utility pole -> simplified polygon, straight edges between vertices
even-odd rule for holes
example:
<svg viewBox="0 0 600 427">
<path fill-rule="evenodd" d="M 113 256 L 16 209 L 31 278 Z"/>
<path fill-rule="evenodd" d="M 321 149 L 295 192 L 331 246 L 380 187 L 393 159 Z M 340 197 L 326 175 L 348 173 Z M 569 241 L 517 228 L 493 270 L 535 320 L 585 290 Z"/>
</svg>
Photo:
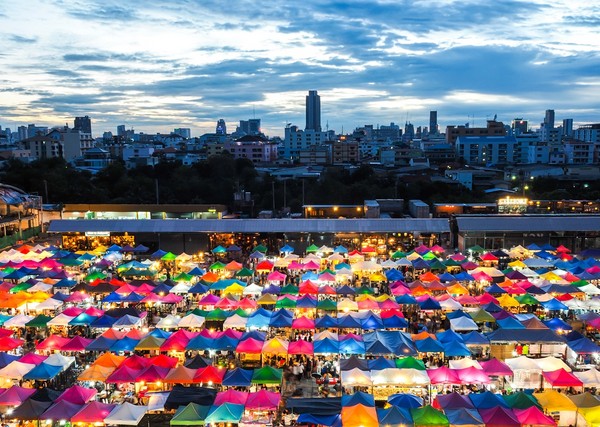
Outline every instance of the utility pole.
<svg viewBox="0 0 600 427">
<path fill-rule="evenodd" d="M 276 182 L 272 181 L 272 205 L 273 215 L 275 215 L 275 183 Z"/>
<path fill-rule="evenodd" d="M 49 203 L 48 189 L 48 185 L 47 180 L 44 179 L 43 181 L 44 185 L 45 195 L 45 199 L 46 203 Z"/>
<path fill-rule="evenodd" d="M 155 182 L 155 188 L 156 200 L 156 204 L 158 205 L 160 204 L 159 191 L 159 181 L 156 177 Z"/>
</svg>

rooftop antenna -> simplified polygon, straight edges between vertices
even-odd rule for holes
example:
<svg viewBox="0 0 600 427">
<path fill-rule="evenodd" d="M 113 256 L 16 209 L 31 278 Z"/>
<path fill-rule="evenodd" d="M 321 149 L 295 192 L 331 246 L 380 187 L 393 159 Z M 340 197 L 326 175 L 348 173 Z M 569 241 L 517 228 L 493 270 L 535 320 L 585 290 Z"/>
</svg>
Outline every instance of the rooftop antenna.
<svg viewBox="0 0 600 427">
<path fill-rule="evenodd" d="M 329 131 L 329 127 L 328 120 L 326 122 L 326 131 L 328 132 Z"/>
</svg>

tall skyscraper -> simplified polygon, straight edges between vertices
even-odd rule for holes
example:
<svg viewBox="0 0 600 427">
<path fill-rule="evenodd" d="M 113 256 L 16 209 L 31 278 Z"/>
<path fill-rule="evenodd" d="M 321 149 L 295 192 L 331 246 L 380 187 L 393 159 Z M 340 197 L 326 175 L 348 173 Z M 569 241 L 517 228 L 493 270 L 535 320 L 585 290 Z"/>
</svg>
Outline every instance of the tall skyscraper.
<svg viewBox="0 0 600 427">
<path fill-rule="evenodd" d="M 437 112 L 438 111 L 430 111 L 429 124 L 429 133 L 434 135 L 438 133 Z"/>
<path fill-rule="evenodd" d="M 221 135 L 226 135 L 227 133 L 226 123 L 224 119 L 219 119 L 217 123 L 215 133 Z"/>
<path fill-rule="evenodd" d="M 91 124 L 91 120 L 89 116 L 85 115 L 87 116 L 79 117 L 75 117 L 74 122 L 74 129 L 79 130 L 84 133 L 86 133 L 91 134 L 92 132 Z"/>
<path fill-rule="evenodd" d="M 562 130 L 564 138 L 565 137 L 571 137 L 573 133 L 573 120 L 574 119 L 571 118 L 567 119 L 563 119 Z"/>
<path fill-rule="evenodd" d="M 549 128 L 554 128 L 555 124 L 555 111 L 550 109 L 545 111 L 544 126 L 544 127 Z"/>
<path fill-rule="evenodd" d="M 306 96 L 306 130 L 314 130 L 321 133 L 321 115 L 320 96 L 318 95 L 316 90 L 310 90 L 308 96 Z"/>
<path fill-rule="evenodd" d="M 126 135 L 126 126 L 124 125 L 118 125 L 117 128 L 117 136 L 120 137 L 125 137 Z"/>
</svg>

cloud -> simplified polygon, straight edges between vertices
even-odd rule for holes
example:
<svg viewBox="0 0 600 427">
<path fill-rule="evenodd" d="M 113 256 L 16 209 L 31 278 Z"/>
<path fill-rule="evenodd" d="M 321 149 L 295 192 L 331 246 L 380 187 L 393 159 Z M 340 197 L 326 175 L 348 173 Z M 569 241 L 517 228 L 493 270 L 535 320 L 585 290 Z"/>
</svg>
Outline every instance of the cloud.
<svg viewBox="0 0 600 427">
<path fill-rule="evenodd" d="M 600 10 L 587 0 L 524 1 L 428 0 L 305 0 L 301 2 L 258 0 L 236 0 L 226 6 L 217 0 L 147 0 L 143 2 L 108 0 L 54 0 L 22 4 L 16 0 L 8 0 L 0 18 L 0 37 L 6 41 L 0 60 L 1 86 L 13 89 L 0 98 L 2 117 L 52 125 L 76 113 L 87 112 L 102 126 L 111 129 L 124 122 L 146 132 L 167 131 L 173 127 L 188 123 L 195 135 L 213 130 L 216 119 L 224 117 L 229 123 L 255 116 L 263 118 L 263 128 L 281 135 L 284 121 L 304 126 L 304 99 L 307 89 L 317 89 L 321 95 L 323 122 L 329 121 L 331 128 L 348 130 L 365 123 L 410 122 L 427 126 L 429 109 L 437 109 L 441 124 L 458 124 L 475 115 L 482 120 L 492 112 L 507 121 L 518 115 L 539 123 L 546 108 L 557 108 L 557 116 L 573 114 L 576 122 L 598 121 L 598 75 L 600 67 L 600 40 L 595 26 Z"/>
</svg>

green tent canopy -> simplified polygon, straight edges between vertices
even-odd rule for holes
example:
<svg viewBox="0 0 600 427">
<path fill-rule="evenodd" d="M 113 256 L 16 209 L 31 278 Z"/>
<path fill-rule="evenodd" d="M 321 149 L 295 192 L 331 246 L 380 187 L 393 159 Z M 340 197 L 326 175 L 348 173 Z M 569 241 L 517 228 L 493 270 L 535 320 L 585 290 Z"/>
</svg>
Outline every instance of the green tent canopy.
<svg viewBox="0 0 600 427">
<path fill-rule="evenodd" d="M 183 272 L 173 278 L 174 281 L 179 282 L 179 281 L 188 282 L 192 280 L 194 276 L 191 275 Z"/>
<path fill-rule="evenodd" d="M 478 245 L 471 246 L 473 247 L 468 248 L 469 251 L 474 252 L 481 253 L 485 251 L 485 249 Z"/>
<path fill-rule="evenodd" d="M 442 262 L 442 264 L 443 264 L 447 267 L 460 267 L 461 265 L 461 263 L 457 261 L 450 258 Z"/>
<path fill-rule="evenodd" d="M 40 314 L 33 319 L 26 323 L 25 326 L 30 327 L 42 328 L 46 327 L 48 322 L 54 318 L 52 317 Z"/>
<path fill-rule="evenodd" d="M 449 426 L 449 422 L 447 417 L 441 412 L 429 405 L 417 408 L 411 408 L 411 413 L 415 427 L 423 426 L 432 427 L 442 427 Z"/>
<path fill-rule="evenodd" d="M 218 270 L 222 270 L 225 268 L 225 264 L 222 263 L 218 261 L 210 265 L 209 270 L 214 271 Z"/>
<path fill-rule="evenodd" d="M 317 309 L 323 310 L 326 311 L 336 311 L 337 309 L 337 305 L 334 301 L 329 299 L 325 299 L 317 302 Z"/>
<path fill-rule="evenodd" d="M 252 277 L 254 274 L 255 273 L 251 270 L 245 267 L 243 268 L 237 272 L 235 274 L 236 277 Z"/>
<path fill-rule="evenodd" d="M 20 291 L 24 291 L 34 286 L 33 284 L 25 282 L 22 282 L 11 288 L 9 292 L 12 293 L 16 293 Z"/>
<path fill-rule="evenodd" d="M 296 286 L 292 284 L 289 284 L 281 288 L 280 293 L 281 295 L 286 294 L 294 295 L 298 295 L 299 292 L 299 288 Z"/>
<path fill-rule="evenodd" d="M 430 269 L 433 270 L 446 270 L 446 265 L 445 265 L 441 262 L 439 260 L 435 259 L 430 265 Z"/>
<path fill-rule="evenodd" d="M 274 368 L 268 365 L 266 365 L 261 368 L 254 370 L 251 382 L 254 384 L 281 384 L 283 374 L 283 370 Z"/>
<path fill-rule="evenodd" d="M 268 248 L 261 244 L 261 245 L 256 246 L 252 251 L 253 252 L 257 252 L 266 253 Z"/>
<path fill-rule="evenodd" d="M 407 254 L 399 250 L 395 252 L 391 255 L 392 260 L 393 259 L 398 259 L 405 258 Z"/>
<path fill-rule="evenodd" d="M 402 358 L 396 359 L 395 363 L 397 368 L 402 369 L 408 369 L 427 370 L 423 362 L 411 356 Z"/>
<path fill-rule="evenodd" d="M 320 249 L 314 244 L 312 244 L 306 248 L 306 252 L 309 253 L 314 253 L 318 251 Z"/>
<path fill-rule="evenodd" d="M 526 294 L 517 296 L 515 298 L 520 304 L 525 305 L 538 305 L 539 301 L 534 297 L 530 294 Z"/>
<path fill-rule="evenodd" d="M 58 264 L 59 263 L 65 266 L 73 266 L 71 267 L 77 266 L 81 266 L 84 262 L 85 261 L 75 258 L 63 258 L 58 260 Z"/>
<path fill-rule="evenodd" d="M 476 312 L 469 312 L 469 314 L 476 323 L 491 322 L 495 322 L 496 320 L 491 314 L 486 311 L 482 309 L 480 309 Z"/>
<path fill-rule="evenodd" d="M 276 302 L 275 307 L 276 308 L 289 308 L 287 309 L 295 308 L 297 303 L 296 301 L 287 297 L 284 297 Z"/>
<path fill-rule="evenodd" d="M 192 426 L 206 423 L 204 422 L 205 419 L 210 409 L 210 406 L 203 406 L 193 402 L 191 402 L 185 406 L 180 406 L 175 414 L 170 421 L 170 425 L 175 426 Z"/>
<path fill-rule="evenodd" d="M 161 259 L 163 261 L 175 261 L 177 257 L 176 255 L 171 252 L 168 252 L 162 256 Z"/>
<path fill-rule="evenodd" d="M 92 272 L 87 275 L 84 280 L 90 282 L 99 279 L 105 279 L 107 276 L 100 271 L 94 271 L 96 272 Z"/>
<path fill-rule="evenodd" d="M 223 321 L 227 319 L 229 317 L 230 313 L 227 311 L 223 310 L 219 308 L 217 308 L 213 310 L 209 312 L 208 312 L 206 316 L 204 316 L 207 321 Z"/>
<path fill-rule="evenodd" d="M 432 260 L 436 258 L 436 255 L 432 252 L 428 252 L 424 254 L 423 253 L 422 258 L 425 260 Z"/>
</svg>

